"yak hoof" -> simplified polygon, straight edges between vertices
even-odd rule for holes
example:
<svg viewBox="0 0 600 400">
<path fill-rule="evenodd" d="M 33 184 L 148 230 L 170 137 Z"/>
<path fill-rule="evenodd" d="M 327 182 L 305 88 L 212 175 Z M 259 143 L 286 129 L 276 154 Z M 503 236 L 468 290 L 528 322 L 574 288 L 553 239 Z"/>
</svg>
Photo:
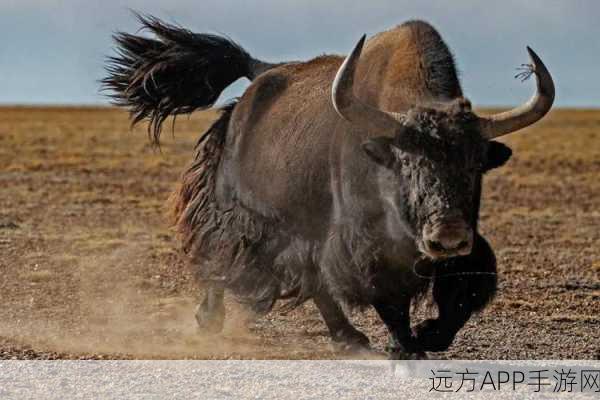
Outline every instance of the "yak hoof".
<svg viewBox="0 0 600 400">
<path fill-rule="evenodd" d="M 425 350 L 415 338 L 411 336 L 400 340 L 395 339 L 391 337 L 389 342 L 385 349 L 388 354 L 388 359 L 393 360 L 428 360 Z"/>
<path fill-rule="evenodd" d="M 415 326 L 413 329 L 417 341 L 425 351 L 435 352 L 439 352 L 447 350 L 454 340 L 454 336 L 448 328 L 444 328 L 440 326 L 440 321 L 436 319 L 428 319 Z"/>
<path fill-rule="evenodd" d="M 367 336 L 361 332 L 353 328 L 350 330 L 339 332 L 333 339 L 333 346 L 335 351 L 337 352 L 349 354 L 361 354 L 366 352 L 370 353 L 371 351 L 370 342 Z"/>
<path fill-rule="evenodd" d="M 418 352 L 407 352 L 400 349 L 396 349 L 398 350 L 393 350 L 388 353 L 388 359 L 391 360 L 427 360 L 429 359 L 425 352 L 422 351 Z"/>
<path fill-rule="evenodd" d="M 220 307 L 216 309 L 210 309 L 203 304 L 200 304 L 196 310 L 195 316 L 197 323 L 198 329 L 200 333 L 214 334 L 219 333 L 222 331 L 224 325 L 225 313 L 224 307 Z"/>
</svg>

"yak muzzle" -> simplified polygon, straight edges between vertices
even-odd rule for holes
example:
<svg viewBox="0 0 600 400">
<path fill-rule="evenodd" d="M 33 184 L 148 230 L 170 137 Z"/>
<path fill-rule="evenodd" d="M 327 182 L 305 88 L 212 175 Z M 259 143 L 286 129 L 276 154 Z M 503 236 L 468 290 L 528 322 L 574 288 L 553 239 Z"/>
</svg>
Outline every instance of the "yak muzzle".
<svg viewBox="0 0 600 400">
<path fill-rule="evenodd" d="M 437 223 L 424 225 L 423 234 L 423 253 L 433 259 L 439 259 L 467 255 L 471 253 L 473 244 L 473 230 L 463 219 L 452 219 L 450 220 L 443 220 Z"/>
</svg>

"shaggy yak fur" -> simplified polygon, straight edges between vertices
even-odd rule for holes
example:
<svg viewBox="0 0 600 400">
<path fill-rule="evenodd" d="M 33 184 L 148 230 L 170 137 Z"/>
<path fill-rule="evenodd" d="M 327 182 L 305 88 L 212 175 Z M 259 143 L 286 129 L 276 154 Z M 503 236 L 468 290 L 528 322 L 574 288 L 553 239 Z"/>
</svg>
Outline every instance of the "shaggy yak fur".
<svg viewBox="0 0 600 400">
<path fill-rule="evenodd" d="M 483 309 L 496 291 L 496 261 L 490 246 L 477 231 L 482 176 L 485 171 L 503 165 L 512 153 L 505 145 L 481 138 L 469 102 L 464 99 L 451 53 L 435 29 L 423 21 L 411 21 L 368 39 L 355 74 L 354 95 L 372 107 L 404 114 L 403 127 L 391 136 L 360 127 L 340 117 L 331 103 L 331 85 L 344 57 L 322 56 L 309 61 L 271 64 L 253 59 L 245 50 L 225 37 L 194 33 L 151 17 L 140 17 L 141 24 L 154 38 L 120 33 L 115 36 L 119 54 L 110 58 L 104 87 L 111 91 L 116 103 L 130 109 L 134 123 L 147 119 L 152 140 L 158 143 L 162 123 L 169 116 L 209 108 L 228 85 L 244 76 L 253 82 L 240 99 L 223 107 L 220 116 L 198 141 L 194 158 L 174 196 L 175 223 L 187 255 L 200 280 L 206 283 L 206 295 L 195 316 L 203 329 L 220 331 L 224 319 L 223 293 L 226 288 L 261 314 L 270 311 L 277 299 L 289 298 L 292 306 L 313 298 L 336 343 L 353 348 L 368 346 L 368 339 L 350 325 L 339 304 L 374 306 L 391 333 L 390 350 L 393 357 L 423 356 L 425 351 L 444 351 L 473 312 Z M 473 229 L 472 250 L 469 255 L 435 259 L 426 257 L 420 250 L 423 230 L 438 226 L 450 216 Z M 410 303 L 431 284 L 437 316 L 410 327 Z"/>
</svg>

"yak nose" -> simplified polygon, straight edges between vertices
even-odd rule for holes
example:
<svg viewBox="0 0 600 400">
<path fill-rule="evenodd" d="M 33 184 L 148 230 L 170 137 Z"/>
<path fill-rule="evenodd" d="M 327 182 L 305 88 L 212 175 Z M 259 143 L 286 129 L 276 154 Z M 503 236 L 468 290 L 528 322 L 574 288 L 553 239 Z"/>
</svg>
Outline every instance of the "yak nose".
<svg viewBox="0 0 600 400">
<path fill-rule="evenodd" d="M 435 258 L 456 256 L 463 255 L 467 255 L 471 253 L 473 238 L 473 231 L 469 225 L 461 219 L 445 221 L 438 224 L 434 227 L 425 227 L 423 240 L 425 245 L 426 253 Z"/>
</svg>

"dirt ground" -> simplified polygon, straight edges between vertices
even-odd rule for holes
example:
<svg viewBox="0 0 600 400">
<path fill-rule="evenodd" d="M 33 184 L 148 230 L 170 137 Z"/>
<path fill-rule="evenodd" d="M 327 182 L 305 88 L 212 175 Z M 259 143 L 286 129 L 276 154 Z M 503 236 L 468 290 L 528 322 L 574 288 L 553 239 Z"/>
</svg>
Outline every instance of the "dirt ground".
<svg viewBox="0 0 600 400">
<path fill-rule="evenodd" d="M 57 108 L 4 108 L 0 110 L 0 359 L 21 358 L 308 358 L 334 358 L 325 327 L 312 303 L 286 313 L 276 311 L 253 322 L 242 308 L 228 301 L 229 317 L 223 334 L 205 337 L 196 332 L 193 311 L 200 292 L 178 253 L 178 244 L 168 226 L 164 204 L 181 172 L 191 158 L 194 140 L 216 115 L 212 111 L 178 119 L 174 136 L 165 131 L 161 153 L 150 148 L 143 126 L 130 132 L 126 113 L 115 109 Z M 600 111 L 556 110 L 540 124 L 505 139 L 515 152 L 509 164 L 486 177 L 481 228 L 495 249 L 499 265 L 499 294 L 491 306 L 468 322 L 449 351 L 432 357 L 471 359 L 501 359 L 600 358 Z M 386 331 L 373 312 L 353 311 L 352 319 L 380 350 L 386 340 Z"/>
</svg>

